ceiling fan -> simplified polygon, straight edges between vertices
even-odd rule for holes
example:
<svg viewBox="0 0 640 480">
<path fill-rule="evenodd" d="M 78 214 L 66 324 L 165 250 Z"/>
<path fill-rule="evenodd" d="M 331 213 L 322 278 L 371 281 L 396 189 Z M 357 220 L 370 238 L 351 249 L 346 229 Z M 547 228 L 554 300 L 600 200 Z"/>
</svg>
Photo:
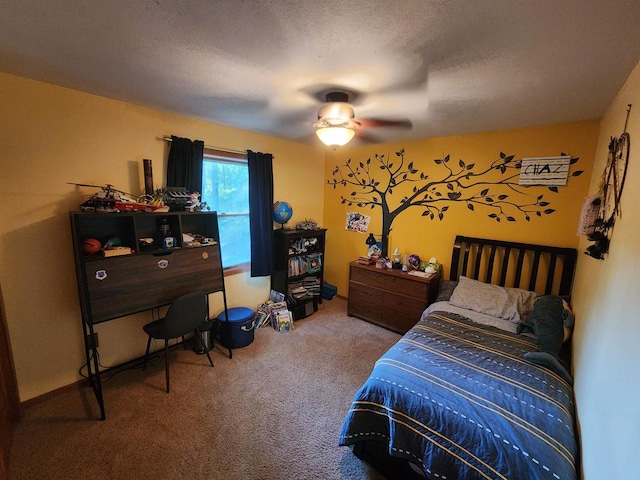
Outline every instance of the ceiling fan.
<svg viewBox="0 0 640 480">
<path fill-rule="evenodd" d="M 342 146 L 349 142 L 354 136 L 357 128 L 390 127 L 411 128 L 411 121 L 407 119 L 398 120 L 374 119 L 364 119 L 356 118 L 354 110 L 352 106 L 349 102 L 349 94 L 343 91 L 329 91 L 326 95 L 326 102 L 320 108 L 318 112 L 318 121 L 313 125 L 317 128 L 316 133 L 322 142 L 329 146 Z"/>
</svg>

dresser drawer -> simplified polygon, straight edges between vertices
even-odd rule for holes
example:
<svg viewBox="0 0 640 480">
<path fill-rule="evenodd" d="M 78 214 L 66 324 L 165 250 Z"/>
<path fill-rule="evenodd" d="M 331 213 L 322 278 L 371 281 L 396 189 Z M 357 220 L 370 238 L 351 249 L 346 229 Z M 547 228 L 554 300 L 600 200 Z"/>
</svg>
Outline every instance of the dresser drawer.
<svg viewBox="0 0 640 480">
<path fill-rule="evenodd" d="M 380 288 L 384 288 L 385 284 L 385 279 L 386 275 L 384 273 L 380 272 L 362 269 L 356 267 L 352 267 L 350 273 L 350 281 L 355 282 L 361 283 L 367 285 Z"/>
<path fill-rule="evenodd" d="M 378 323 L 382 322 L 382 305 L 378 305 L 355 298 L 353 300 L 349 294 L 349 303 L 347 307 L 347 315 L 356 317 Z"/>
<path fill-rule="evenodd" d="M 392 309 L 384 308 L 383 311 L 383 323 L 390 329 L 401 334 L 405 334 L 409 330 L 420 320 L 422 311 L 418 314 L 410 315 Z"/>
<path fill-rule="evenodd" d="M 385 279 L 384 288 L 388 291 L 400 293 L 404 295 L 426 300 L 429 286 L 428 284 L 419 282 L 414 280 L 390 276 Z"/>
<path fill-rule="evenodd" d="M 363 303 L 369 303 L 373 305 L 383 305 L 383 291 L 378 289 L 363 285 L 358 283 L 350 282 L 349 285 L 349 301 L 355 301 Z"/>
<path fill-rule="evenodd" d="M 385 292 L 383 304 L 386 309 L 391 309 L 407 315 L 420 317 L 421 313 L 427 308 L 426 300 L 420 300 L 391 292 Z"/>
</svg>

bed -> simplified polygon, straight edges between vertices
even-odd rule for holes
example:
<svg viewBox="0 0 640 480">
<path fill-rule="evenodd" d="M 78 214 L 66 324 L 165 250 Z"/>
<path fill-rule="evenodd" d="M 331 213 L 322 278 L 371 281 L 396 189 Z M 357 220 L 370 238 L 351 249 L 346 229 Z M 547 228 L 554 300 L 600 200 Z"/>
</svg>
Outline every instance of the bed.
<svg viewBox="0 0 640 480">
<path fill-rule="evenodd" d="M 542 294 L 569 297 L 577 253 L 574 249 L 457 236 L 453 248 L 449 281 L 442 281 L 439 299 L 426 310 L 415 326 L 377 361 L 370 376 L 355 395 L 342 427 L 338 444 L 352 447 L 355 455 L 371 464 L 387 478 L 472 479 L 536 479 L 569 480 L 577 478 L 578 448 L 575 430 L 575 413 L 571 383 L 554 371 L 525 360 L 523 355 L 539 348 L 535 335 L 515 333 Z M 490 288 L 517 296 L 516 307 L 508 309 L 515 316 L 503 315 L 502 306 L 488 300 L 482 288 Z M 570 352 L 566 348 L 559 356 L 568 372 Z M 474 288 L 480 289 L 480 296 L 470 295 Z M 478 308 L 484 301 L 490 309 Z M 492 315 L 497 307 L 500 315 Z"/>
</svg>

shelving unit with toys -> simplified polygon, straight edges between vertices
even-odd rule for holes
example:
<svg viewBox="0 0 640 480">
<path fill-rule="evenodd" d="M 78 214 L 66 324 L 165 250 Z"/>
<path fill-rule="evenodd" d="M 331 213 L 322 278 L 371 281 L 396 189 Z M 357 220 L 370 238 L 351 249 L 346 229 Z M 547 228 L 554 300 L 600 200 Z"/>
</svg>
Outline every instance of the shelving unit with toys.
<svg viewBox="0 0 640 480">
<path fill-rule="evenodd" d="M 220 252 L 217 216 L 216 212 L 105 213 L 71 212 L 70 217 L 89 380 L 100 406 L 102 420 L 105 414 L 101 388 L 97 349 L 94 340 L 94 324 L 107 321 L 170 304 L 181 295 L 195 291 L 222 292 L 225 312 L 227 307 L 223 270 Z M 119 246 L 123 254 L 110 256 L 104 252 L 117 251 Z"/>
<path fill-rule="evenodd" d="M 316 311 L 319 303 L 322 303 L 322 292 L 324 269 L 324 257 L 326 229 L 319 228 L 311 230 L 279 229 L 274 230 L 274 244 L 275 248 L 274 257 L 275 262 L 274 271 L 271 278 L 271 288 L 285 295 L 289 309 L 293 312 L 294 320 L 302 319 Z"/>
</svg>

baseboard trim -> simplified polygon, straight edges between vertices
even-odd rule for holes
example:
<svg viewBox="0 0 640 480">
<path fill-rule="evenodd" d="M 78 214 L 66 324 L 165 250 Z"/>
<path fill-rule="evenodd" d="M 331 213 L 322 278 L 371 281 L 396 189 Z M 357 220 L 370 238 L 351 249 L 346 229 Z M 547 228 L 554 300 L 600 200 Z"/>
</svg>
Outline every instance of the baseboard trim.
<svg viewBox="0 0 640 480">
<path fill-rule="evenodd" d="M 66 385 L 32 398 L 21 402 L 20 405 L 21 409 L 40 404 L 52 399 L 59 395 L 74 389 L 82 390 L 84 388 L 90 388 L 89 381 L 87 378 L 82 378 L 71 384 Z M 141 364 L 144 360 L 144 355 L 132 359 L 117 365 L 99 370 L 102 376 L 116 370 L 121 370 L 124 368 L 130 368 L 136 364 Z M 173 344 L 169 347 L 171 351 L 185 346 L 189 344 L 191 339 L 187 339 L 186 342 L 180 341 Z M 164 349 L 159 349 L 149 353 L 149 359 L 164 355 Z"/>
<path fill-rule="evenodd" d="M 41 404 L 71 390 L 75 390 L 76 389 L 80 390 L 89 384 L 86 379 L 79 379 L 79 380 L 71 384 L 64 386 L 58 388 L 27 400 L 21 402 L 21 408 L 23 409 L 28 408 L 35 405 Z"/>
</svg>

